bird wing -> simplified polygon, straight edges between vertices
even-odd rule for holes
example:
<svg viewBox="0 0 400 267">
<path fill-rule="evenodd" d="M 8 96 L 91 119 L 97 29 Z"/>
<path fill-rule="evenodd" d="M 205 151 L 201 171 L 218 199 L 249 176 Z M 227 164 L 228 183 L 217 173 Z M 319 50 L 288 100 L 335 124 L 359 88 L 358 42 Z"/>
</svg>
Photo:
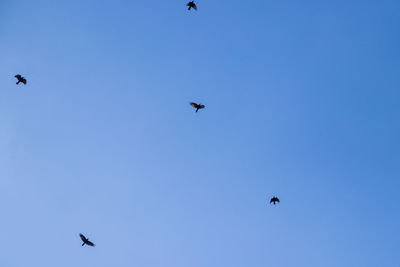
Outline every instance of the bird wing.
<svg viewBox="0 0 400 267">
<path fill-rule="evenodd" d="M 88 240 L 85 242 L 85 243 L 90 246 L 95 247 L 95 244 Z"/>
<path fill-rule="evenodd" d="M 280 202 L 280 201 L 277 197 L 276 200 L 279 204 Z"/>
<path fill-rule="evenodd" d="M 197 12 L 197 7 L 194 3 L 193 5 L 193 10 L 194 8 Z"/>
<path fill-rule="evenodd" d="M 190 102 L 190 105 L 195 108 L 197 108 L 198 104 L 194 103 L 195 102 Z"/>
<path fill-rule="evenodd" d="M 80 237 L 83 242 L 86 242 L 87 239 L 86 238 L 83 234 L 79 234 Z"/>
<path fill-rule="evenodd" d="M 22 83 L 26 85 L 27 81 L 25 78 L 21 78 Z"/>
<path fill-rule="evenodd" d="M 274 200 L 272 199 L 274 198 L 270 199 L 270 205 Z"/>
<path fill-rule="evenodd" d="M 16 77 L 14 78 L 20 79 L 22 76 L 18 74 L 14 76 Z"/>
<path fill-rule="evenodd" d="M 205 105 L 200 105 L 198 106 L 200 110 L 201 109 L 205 108 Z"/>
</svg>

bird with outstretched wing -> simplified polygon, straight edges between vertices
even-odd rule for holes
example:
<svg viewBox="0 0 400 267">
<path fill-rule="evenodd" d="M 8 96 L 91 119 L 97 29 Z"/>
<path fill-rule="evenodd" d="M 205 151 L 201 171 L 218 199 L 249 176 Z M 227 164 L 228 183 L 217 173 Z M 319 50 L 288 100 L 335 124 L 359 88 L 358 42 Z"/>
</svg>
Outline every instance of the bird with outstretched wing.
<svg viewBox="0 0 400 267">
<path fill-rule="evenodd" d="M 18 80 L 16 84 L 18 85 L 18 84 L 22 82 L 25 86 L 27 82 L 27 80 L 19 74 L 18 74 L 14 76 L 16 77 L 15 78 L 19 79 Z"/>
<path fill-rule="evenodd" d="M 205 107 L 205 105 L 199 104 L 192 102 L 190 102 L 190 105 L 197 110 L 196 111 L 197 113 L 199 109 L 204 109 Z"/>
<path fill-rule="evenodd" d="M 85 244 L 89 246 L 95 247 L 95 244 L 93 242 L 89 241 L 89 239 L 84 236 L 84 235 L 80 233 L 79 235 L 82 241 L 83 241 L 82 246 L 86 245 Z"/>
<path fill-rule="evenodd" d="M 197 7 L 195 3 L 193 2 L 195 1 L 191 1 L 187 3 L 188 9 L 189 10 L 191 10 L 192 7 L 194 10 L 197 10 Z"/>
<path fill-rule="evenodd" d="M 280 202 L 279 198 L 278 198 L 274 196 L 275 197 L 271 198 L 270 203 L 271 205 L 273 203 L 275 206 L 276 202 L 280 203 Z"/>
</svg>

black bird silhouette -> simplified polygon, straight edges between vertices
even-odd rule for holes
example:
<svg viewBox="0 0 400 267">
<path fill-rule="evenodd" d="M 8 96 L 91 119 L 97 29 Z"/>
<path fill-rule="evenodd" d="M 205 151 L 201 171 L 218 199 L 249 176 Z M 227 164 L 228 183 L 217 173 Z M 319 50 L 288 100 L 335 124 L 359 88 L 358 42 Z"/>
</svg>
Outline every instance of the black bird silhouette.
<svg viewBox="0 0 400 267">
<path fill-rule="evenodd" d="M 188 9 L 189 11 L 192 7 L 194 10 L 197 10 L 197 7 L 195 3 L 193 2 L 195 1 L 191 1 L 187 3 Z"/>
<path fill-rule="evenodd" d="M 79 234 L 82 241 L 83 241 L 82 245 L 83 247 L 86 243 L 86 245 L 94 247 L 96 245 L 90 241 L 88 241 L 90 240 L 83 235 L 84 234 Z"/>
<path fill-rule="evenodd" d="M 273 203 L 275 206 L 276 202 L 280 203 L 280 202 L 279 198 L 278 198 L 274 196 L 272 199 L 271 197 L 270 204 Z"/>
<path fill-rule="evenodd" d="M 205 107 L 205 105 L 199 104 L 192 102 L 190 102 L 190 105 L 197 110 L 196 111 L 197 113 L 199 109 L 204 109 Z"/>
<path fill-rule="evenodd" d="M 19 79 L 18 80 L 16 84 L 18 85 L 18 84 L 22 82 L 22 83 L 26 85 L 27 82 L 26 79 L 19 74 L 15 75 L 15 78 Z"/>
</svg>

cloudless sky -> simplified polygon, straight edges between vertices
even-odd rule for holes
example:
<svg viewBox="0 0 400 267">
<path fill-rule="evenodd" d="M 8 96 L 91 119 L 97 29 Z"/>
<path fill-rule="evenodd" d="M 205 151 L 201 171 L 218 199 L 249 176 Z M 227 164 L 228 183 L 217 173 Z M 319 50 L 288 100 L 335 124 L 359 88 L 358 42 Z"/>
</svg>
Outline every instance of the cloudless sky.
<svg viewBox="0 0 400 267">
<path fill-rule="evenodd" d="M 138 266 L 143 267 L 267 267 L 355 267 L 400 267 L 400 180 L 400 90 L 400 21 L 398 0 L 371 1 L 263 0 L 246 1 L 232 0 L 197 1 L 198 11 L 187 11 L 185 1 L 71 0 L 65 1 L 0 0 L 0 211 L 0 267 Z M 81 231 L 97 244 L 96 248 L 82 247 L 78 235 Z M 190 100 L 204 104 L 207 108 L 196 113 L 189 105 Z M 16 86 L 14 74 L 26 76 L 29 84 Z M 268 205 L 268 199 L 276 194 L 281 200 L 279 206 Z"/>
</svg>

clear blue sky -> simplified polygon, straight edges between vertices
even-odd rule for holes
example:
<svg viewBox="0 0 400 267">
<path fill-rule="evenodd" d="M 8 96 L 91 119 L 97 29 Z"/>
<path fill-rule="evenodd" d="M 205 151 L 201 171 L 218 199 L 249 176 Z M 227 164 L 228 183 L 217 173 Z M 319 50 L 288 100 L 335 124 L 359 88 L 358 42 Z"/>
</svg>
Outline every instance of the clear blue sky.
<svg viewBox="0 0 400 267">
<path fill-rule="evenodd" d="M 400 79 L 400 21 L 398 0 L 369 1 L 263 0 L 245 1 L 197 0 L 199 11 L 187 12 L 184 0 L 176 1 L 106 1 L 0 0 L 0 7 L 0 196 L 1 218 L 0 267 L 9 267 L 133 266 L 142 267 L 264 267 L 269 266 L 280 267 L 400 267 L 400 179 Z M 94 248 L 80 246 L 80 231 L 98 245 Z M 197 101 L 206 105 L 206 109 L 195 114 L 188 101 Z M 15 86 L 17 72 L 29 79 L 26 86 Z M 267 205 L 267 199 L 276 194 L 282 201 L 278 206 Z"/>
</svg>

